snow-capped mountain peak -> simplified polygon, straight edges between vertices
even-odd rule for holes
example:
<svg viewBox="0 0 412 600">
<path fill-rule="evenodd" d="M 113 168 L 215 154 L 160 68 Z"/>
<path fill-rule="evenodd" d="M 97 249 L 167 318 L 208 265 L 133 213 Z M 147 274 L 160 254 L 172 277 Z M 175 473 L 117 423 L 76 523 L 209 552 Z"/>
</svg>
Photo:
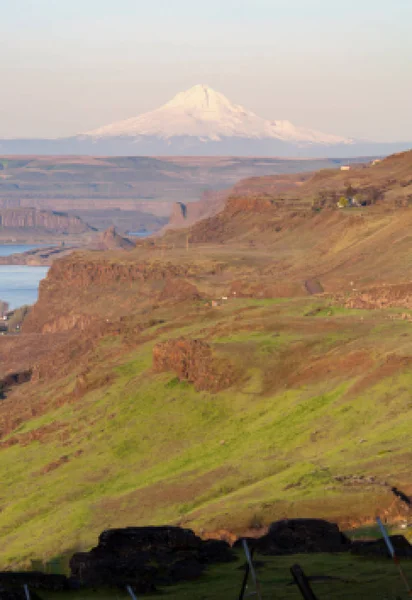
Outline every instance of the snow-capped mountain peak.
<svg viewBox="0 0 412 600">
<path fill-rule="evenodd" d="M 85 134 L 93 138 L 134 137 L 153 137 L 167 140 L 177 137 L 199 138 L 203 141 L 218 141 L 224 138 L 274 139 L 299 144 L 341 144 L 352 143 L 349 139 L 321 133 L 314 130 L 297 127 L 288 121 L 268 121 L 241 106 L 231 102 L 222 94 L 205 85 L 201 84 L 177 94 L 172 100 L 155 110 L 136 117 L 105 126 Z"/>
<path fill-rule="evenodd" d="M 219 113 L 223 108 L 231 109 L 236 108 L 224 95 L 203 84 L 199 84 L 194 86 L 188 90 L 179 93 L 170 101 L 162 107 L 172 109 L 177 108 L 187 110 L 196 110 L 208 112 Z"/>
</svg>

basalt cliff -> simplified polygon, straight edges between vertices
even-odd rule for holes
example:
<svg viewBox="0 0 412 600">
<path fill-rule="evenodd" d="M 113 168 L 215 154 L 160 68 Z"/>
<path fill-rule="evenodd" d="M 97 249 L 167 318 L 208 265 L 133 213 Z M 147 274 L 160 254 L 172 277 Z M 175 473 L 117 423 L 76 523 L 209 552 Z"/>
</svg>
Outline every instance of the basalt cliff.
<svg viewBox="0 0 412 600">
<path fill-rule="evenodd" d="M 40 231 L 63 234 L 79 234 L 94 231 L 90 226 L 85 223 L 78 217 L 70 216 L 66 213 L 61 213 L 31 208 L 0 208 L 0 230 L 19 230 L 19 229 Z"/>
</svg>

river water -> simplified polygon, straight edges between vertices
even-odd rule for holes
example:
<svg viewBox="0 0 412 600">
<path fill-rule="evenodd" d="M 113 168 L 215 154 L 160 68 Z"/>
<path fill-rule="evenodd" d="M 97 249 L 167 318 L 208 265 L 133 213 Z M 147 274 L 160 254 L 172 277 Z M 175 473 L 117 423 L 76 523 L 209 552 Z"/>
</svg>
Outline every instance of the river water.
<svg viewBox="0 0 412 600">
<path fill-rule="evenodd" d="M 0 300 L 7 302 L 11 310 L 23 305 L 29 305 L 35 303 L 38 297 L 38 290 L 40 281 L 45 277 L 48 271 L 49 267 L 41 267 L 21 265 L 0 265 Z M 6 256 L 27 251 L 34 248 L 36 246 L 22 245 L 0 245 L 0 256 Z"/>
</svg>

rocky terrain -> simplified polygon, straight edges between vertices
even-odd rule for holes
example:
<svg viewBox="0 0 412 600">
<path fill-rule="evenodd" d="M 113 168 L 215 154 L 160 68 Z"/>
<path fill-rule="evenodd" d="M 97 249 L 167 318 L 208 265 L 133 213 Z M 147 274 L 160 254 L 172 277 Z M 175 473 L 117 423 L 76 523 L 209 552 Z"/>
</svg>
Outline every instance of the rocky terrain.
<svg viewBox="0 0 412 600">
<path fill-rule="evenodd" d="M 117 232 L 115 227 L 111 226 L 99 236 L 98 240 L 95 242 L 94 247 L 98 250 L 113 250 L 117 249 L 130 250 L 135 247 L 135 243 L 129 239 L 121 236 Z"/>
<path fill-rule="evenodd" d="M 159 231 L 166 223 L 177 201 L 186 205 L 200 199 L 205 191 L 211 192 L 228 189 L 243 178 L 284 173 L 307 172 L 344 164 L 346 160 L 316 159 L 241 158 L 223 157 L 170 157 L 156 158 L 140 157 L 48 156 L 1 156 L 0 161 L 0 208 L 5 209 L 35 208 L 41 210 L 66 212 L 103 231 L 113 224 L 121 234 L 145 229 L 150 232 Z"/>
<path fill-rule="evenodd" d="M 201 220 L 215 215 L 223 209 L 229 192 L 224 191 L 218 192 L 210 192 L 204 193 L 199 201 L 188 203 L 178 202 L 174 205 L 167 225 L 164 229 L 176 229 L 188 227 Z"/>
<path fill-rule="evenodd" d="M 312 173 L 299 173 L 295 175 L 284 175 L 247 178 L 237 183 L 232 187 L 226 190 L 204 192 L 201 198 L 198 202 L 188 203 L 178 202 L 174 206 L 166 229 L 177 229 L 189 227 L 200 221 L 215 216 L 223 210 L 228 199 L 233 196 L 247 196 L 255 194 L 270 194 L 274 196 L 278 195 L 287 191 L 298 189 L 303 183 L 312 177 Z"/>
<path fill-rule="evenodd" d="M 15 230 L 21 229 L 39 231 L 46 231 L 51 233 L 66 234 L 80 234 L 94 231 L 91 227 L 82 221 L 79 217 L 69 216 L 69 214 L 28 208 L 4 208 L 0 210 L 0 230 Z"/>
<path fill-rule="evenodd" d="M 230 194 L 222 211 L 190 227 L 136 243 L 136 247 L 79 251 L 54 262 L 40 288 L 39 300 L 27 316 L 20 335 L 1 337 L 0 350 L 4 400 L 0 404 L 0 477 L 8 483 L 0 491 L 0 533 L 4 542 L 0 562 L 5 566 L 26 565 L 33 558 L 89 549 L 101 530 L 166 523 L 191 529 L 205 538 L 267 533 L 271 522 L 305 516 L 333 520 L 343 531 L 372 525 L 378 513 L 395 529 L 409 523 L 410 471 L 410 368 L 412 353 L 408 298 L 410 250 L 408 233 L 411 153 L 349 171 L 323 171 L 280 193 L 270 192 L 270 179 L 248 181 L 247 191 Z M 338 208 L 334 199 L 342 194 L 366 199 L 363 205 Z M 117 240 L 113 230 L 106 237 Z"/>
<path fill-rule="evenodd" d="M 17 265 L 40 266 L 49 266 L 56 260 L 68 256 L 78 250 L 97 250 L 101 251 L 108 250 L 129 250 L 135 247 L 135 243 L 130 239 L 122 236 L 118 234 L 114 226 L 101 233 L 85 238 L 85 237 L 78 239 L 72 244 L 59 243 L 59 245 L 35 248 L 27 251 L 6 256 L 0 256 L 0 265 Z"/>
<path fill-rule="evenodd" d="M 0 593 L 5 600 L 24 600 L 26 596 L 22 585 L 27 585 L 31 596 L 35 599 L 46 596 L 73 598 L 89 597 L 93 592 L 103 598 L 128 594 L 149 595 L 156 598 L 165 594 L 177 599 L 191 597 L 190 593 L 202 594 L 202 583 L 206 583 L 208 593 L 220 599 L 225 597 L 224 581 L 231 580 L 232 585 L 239 589 L 243 579 L 243 587 L 250 577 L 247 564 L 241 561 L 245 541 L 252 553 L 261 591 L 268 589 L 267 575 L 273 570 L 272 557 L 276 560 L 278 567 L 283 563 L 283 569 L 296 570 L 296 556 L 307 565 L 316 564 L 316 556 L 323 570 L 308 575 L 308 584 L 316 588 L 319 583 L 333 583 L 336 589 L 329 591 L 331 598 L 342 589 L 346 594 L 351 583 L 351 598 L 374 597 L 372 588 L 379 584 L 381 593 L 389 586 L 392 592 L 398 587 L 391 577 L 388 583 L 387 567 L 391 558 L 383 539 L 364 541 L 352 540 L 339 530 L 336 524 L 319 519 L 285 519 L 271 524 L 266 534 L 252 538 L 239 538 L 232 547 L 224 540 L 203 540 L 191 530 L 171 526 L 131 527 L 102 531 L 97 545 L 87 552 L 76 552 L 69 559 L 69 576 L 36 572 L 0 572 Z M 410 572 L 410 567 L 405 560 L 412 558 L 412 547 L 403 535 L 391 535 L 390 541 L 404 570 Z M 326 565 L 328 556 L 351 568 L 352 579 L 331 575 Z M 361 565 L 373 565 L 377 559 L 380 563 L 380 569 L 364 580 Z M 290 584 L 284 574 L 277 580 L 276 593 L 286 593 Z M 212 573 L 219 568 L 220 578 Z M 188 586 L 192 581 L 192 591 Z"/>
<path fill-rule="evenodd" d="M 40 266 L 49 266 L 55 259 L 67 256 L 79 248 L 79 246 L 73 245 L 60 245 L 58 246 L 49 246 L 32 249 L 21 253 L 17 253 L 6 256 L 0 256 L 0 265 L 17 265 Z"/>
</svg>

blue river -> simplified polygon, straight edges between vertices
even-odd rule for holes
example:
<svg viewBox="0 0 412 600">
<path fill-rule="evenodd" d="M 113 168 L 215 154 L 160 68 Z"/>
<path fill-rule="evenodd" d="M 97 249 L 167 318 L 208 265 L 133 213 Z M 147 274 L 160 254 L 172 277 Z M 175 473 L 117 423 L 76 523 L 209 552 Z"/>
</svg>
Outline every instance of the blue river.
<svg viewBox="0 0 412 600">
<path fill-rule="evenodd" d="M 0 300 L 7 302 L 11 310 L 23 305 L 29 305 L 33 304 L 37 301 L 39 284 L 41 280 L 45 277 L 48 271 L 49 267 L 45 267 L 4 265 L 0 265 Z M 25 252 L 35 247 L 27 245 L 0 245 L 0 256 L 7 256 L 12 254 Z"/>
</svg>

